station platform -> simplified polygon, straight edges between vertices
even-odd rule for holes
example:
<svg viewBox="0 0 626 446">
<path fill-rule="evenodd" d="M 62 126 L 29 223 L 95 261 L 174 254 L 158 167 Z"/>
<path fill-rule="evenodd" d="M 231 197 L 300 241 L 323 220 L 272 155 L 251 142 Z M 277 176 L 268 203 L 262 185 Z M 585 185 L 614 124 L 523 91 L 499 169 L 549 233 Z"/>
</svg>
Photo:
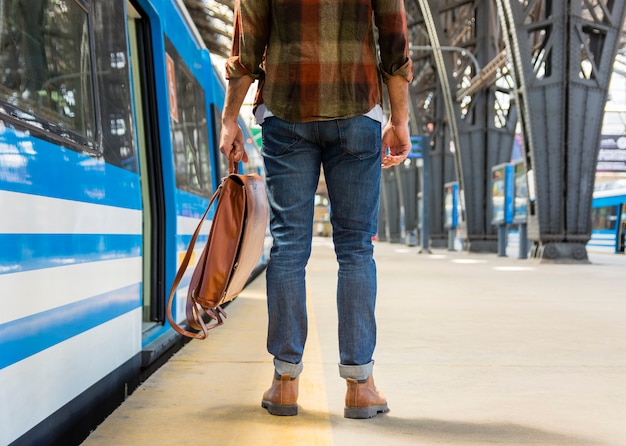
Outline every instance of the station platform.
<svg viewBox="0 0 626 446">
<path fill-rule="evenodd" d="M 377 387 L 387 396 L 390 412 L 368 420 L 343 419 L 345 381 L 339 377 L 335 300 L 336 266 L 331 240 L 317 237 L 307 272 L 310 327 L 300 385 L 299 416 L 277 418 L 261 408 L 261 395 L 270 386 L 274 366 L 265 348 L 266 314 L 264 274 L 255 279 L 229 307 L 225 325 L 212 331 L 207 341 L 192 340 L 159 369 L 86 439 L 83 445 L 172 445 L 176 444 L 261 446 L 268 445 L 474 445 L 611 445 L 626 446 L 626 256 L 590 254 L 591 265 L 558 265 L 486 254 L 434 250 L 432 254 L 419 254 L 419 249 L 376 241 L 376 256 L 379 274 L 378 335 L 374 374 Z"/>
</svg>

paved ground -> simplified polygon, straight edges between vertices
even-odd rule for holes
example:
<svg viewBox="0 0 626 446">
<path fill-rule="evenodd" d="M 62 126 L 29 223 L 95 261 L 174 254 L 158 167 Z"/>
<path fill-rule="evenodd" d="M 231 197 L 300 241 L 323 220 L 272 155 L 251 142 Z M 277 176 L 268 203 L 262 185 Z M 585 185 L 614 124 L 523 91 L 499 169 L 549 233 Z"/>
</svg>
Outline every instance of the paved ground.
<svg viewBox="0 0 626 446">
<path fill-rule="evenodd" d="M 263 275 L 253 282 L 229 308 L 227 322 L 204 341 L 192 341 L 160 369 L 88 438 L 84 445 L 171 445 L 175 444 L 222 445 L 508 445 L 626 445 L 626 259 L 622 256 L 591 255 L 592 265 L 543 265 L 534 261 L 436 250 L 432 255 L 418 254 L 418 249 L 378 242 L 376 252 L 379 274 L 378 322 L 379 332 L 375 371 L 376 383 L 387 396 L 391 412 L 370 420 L 348 420 L 343 418 L 344 381 L 338 378 L 335 299 L 336 267 L 329 239 L 316 238 L 314 252 L 308 271 L 310 330 L 301 382 L 300 413 L 297 417 L 273 417 L 260 407 L 261 393 L 271 384 L 272 363 L 265 349 L 266 322 Z"/>
</svg>

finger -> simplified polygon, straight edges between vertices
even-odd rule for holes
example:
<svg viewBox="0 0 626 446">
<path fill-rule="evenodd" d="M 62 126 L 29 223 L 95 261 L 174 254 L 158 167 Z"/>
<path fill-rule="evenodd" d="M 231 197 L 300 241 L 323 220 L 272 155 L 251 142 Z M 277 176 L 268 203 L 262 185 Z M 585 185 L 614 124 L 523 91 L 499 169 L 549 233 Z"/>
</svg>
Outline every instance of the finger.
<svg viewBox="0 0 626 446">
<path fill-rule="evenodd" d="M 233 148 L 231 153 L 235 162 L 240 162 L 242 158 L 242 152 L 234 147 Z"/>
<path fill-rule="evenodd" d="M 399 164 L 404 161 L 406 157 L 401 155 L 387 155 L 383 158 L 382 167 L 386 168 L 394 166 Z"/>
</svg>

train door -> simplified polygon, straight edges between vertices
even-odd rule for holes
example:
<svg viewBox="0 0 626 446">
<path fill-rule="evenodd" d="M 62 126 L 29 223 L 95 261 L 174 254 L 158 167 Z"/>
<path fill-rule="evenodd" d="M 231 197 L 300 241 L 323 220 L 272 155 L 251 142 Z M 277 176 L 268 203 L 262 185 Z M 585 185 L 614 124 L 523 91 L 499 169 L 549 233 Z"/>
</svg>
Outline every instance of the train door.
<svg viewBox="0 0 626 446">
<path fill-rule="evenodd" d="M 139 159 L 143 206 L 143 285 L 142 289 L 143 307 L 143 332 L 164 320 L 165 246 L 165 233 L 164 224 L 165 204 L 161 157 L 161 149 L 158 136 L 155 77 L 152 67 L 153 54 L 150 35 L 150 24 L 147 17 L 135 3 L 127 1 L 129 45 L 131 76 L 131 87 L 133 94 L 133 101 L 137 150 Z"/>
</svg>

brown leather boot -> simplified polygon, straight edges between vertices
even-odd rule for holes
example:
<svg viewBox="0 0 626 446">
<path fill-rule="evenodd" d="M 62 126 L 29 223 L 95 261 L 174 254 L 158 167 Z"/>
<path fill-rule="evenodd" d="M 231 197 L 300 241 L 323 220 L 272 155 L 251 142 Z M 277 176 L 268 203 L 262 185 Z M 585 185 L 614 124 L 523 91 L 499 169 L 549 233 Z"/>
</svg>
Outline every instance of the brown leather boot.
<svg viewBox="0 0 626 446">
<path fill-rule="evenodd" d="M 345 400 L 344 417 L 354 419 L 363 419 L 376 417 L 378 413 L 387 413 L 389 410 L 385 396 L 375 387 L 372 375 L 363 381 L 359 381 L 355 379 L 347 379 L 347 391 Z"/>
<path fill-rule="evenodd" d="M 291 379 L 290 375 L 284 374 L 274 378 L 271 387 L 263 394 L 262 407 L 267 409 L 270 414 L 284 416 L 292 416 L 297 415 L 298 411 L 297 401 L 298 395 L 299 376 Z"/>
</svg>

